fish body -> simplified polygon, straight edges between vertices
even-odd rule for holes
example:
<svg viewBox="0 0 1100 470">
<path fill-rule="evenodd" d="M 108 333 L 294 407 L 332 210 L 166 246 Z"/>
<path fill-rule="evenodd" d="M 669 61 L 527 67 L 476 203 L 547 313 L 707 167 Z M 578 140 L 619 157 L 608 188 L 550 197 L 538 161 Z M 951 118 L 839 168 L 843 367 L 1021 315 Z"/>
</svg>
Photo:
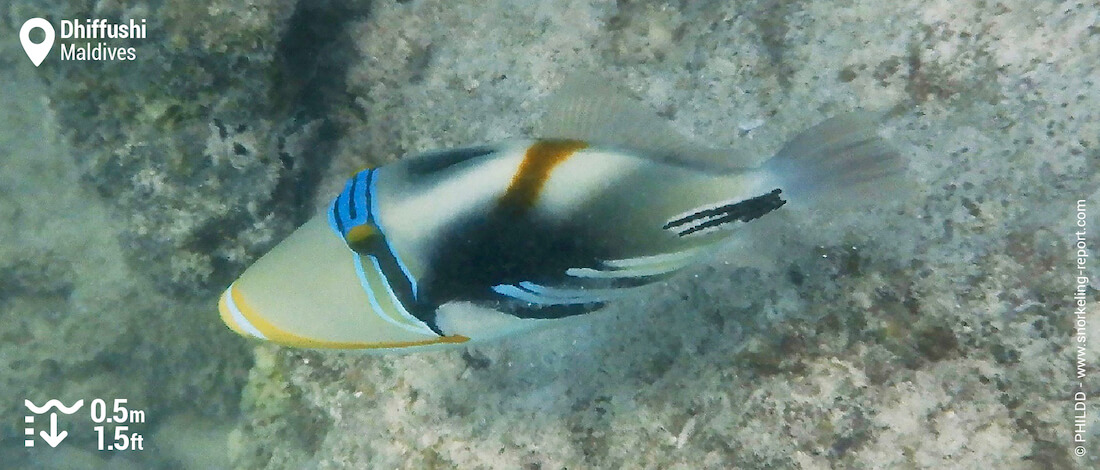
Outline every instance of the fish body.
<svg viewBox="0 0 1100 470">
<path fill-rule="evenodd" d="M 676 136 L 657 117 L 649 118 L 605 89 L 560 100 L 554 123 L 544 128 L 549 137 L 425 153 L 355 174 L 326 209 L 259 260 L 223 293 L 218 305 L 224 322 L 240 334 L 297 347 L 390 350 L 431 349 L 490 339 L 573 318 L 666 277 L 710 254 L 742 226 L 785 206 L 788 187 L 807 198 L 851 196 L 848 190 L 899 172 L 897 153 L 872 133 L 866 119 L 844 118 L 827 122 L 798 137 L 767 163 L 756 165 Z M 599 99 L 615 101 L 596 107 Z"/>
</svg>

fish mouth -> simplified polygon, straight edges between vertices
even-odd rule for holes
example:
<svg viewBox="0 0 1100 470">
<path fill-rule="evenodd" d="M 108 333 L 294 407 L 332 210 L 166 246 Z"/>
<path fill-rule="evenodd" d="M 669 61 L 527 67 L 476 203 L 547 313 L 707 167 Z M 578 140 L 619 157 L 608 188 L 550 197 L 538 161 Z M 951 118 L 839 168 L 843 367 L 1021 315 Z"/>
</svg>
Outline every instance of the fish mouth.
<svg viewBox="0 0 1100 470">
<path fill-rule="evenodd" d="M 230 285 L 222 294 L 219 300 L 218 305 L 221 319 L 231 330 L 242 336 L 260 339 L 268 339 L 265 335 L 249 321 L 234 298 L 234 285 Z"/>
</svg>

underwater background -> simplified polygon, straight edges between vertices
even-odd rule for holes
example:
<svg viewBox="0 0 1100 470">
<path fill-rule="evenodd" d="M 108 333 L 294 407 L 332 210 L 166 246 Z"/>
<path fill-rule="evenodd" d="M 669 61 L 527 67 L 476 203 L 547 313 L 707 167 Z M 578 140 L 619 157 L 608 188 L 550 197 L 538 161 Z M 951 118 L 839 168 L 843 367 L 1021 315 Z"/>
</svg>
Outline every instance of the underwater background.
<svg viewBox="0 0 1100 470">
<path fill-rule="evenodd" d="M 937 468 L 1100 468 L 1099 304 L 1100 184 L 1100 9 L 1094 2 L 964 1 L 434 1 L 11 1 L 0 5 L 0 399 L 0 467 L 9 468 Z M 351 172 L 417 152 L 524 136 L 540 112 L 539 101 L 574 71 L 594 72 L 639 97 L 686 134 L 737 152 L 769 156 L 794 134 L 832 115 L 861 107 L 891 111 L 882 131 L 907 158 L 919 195 L 844 218 L 810 218 L 776 230 L 766 257 L 730 250 L 652 290 L 571 325 L 456 351 L 392 356 L 294 350 L 248 342 L 221 325 L 216 296 L 249 264 L 328 202 Z M 147 20 L 147 38 L 109 41 L 136 49 L 134 61 L 61 61 L 57 47 L 36 69 L 17 40 L 22 23 L 31 18 Z M 86 410 L 95 399 L 123 399 L 146 416 L 127 431 L 144 436 L 144 450 L 100 451 Z M 90 404 L 60 422 L 70 435 L 56 447 L 24 445 L 25 398 L 39 405 L 51 398 Z M 1087 326 L 1078 331 L 1073 303 L 1079 200 L 1087 201 Z M 1075 392 L 1087 393 L 1083 456 L 1074 455 Z M 1087 363 L 1086 377 L 1076 377 L 1077 359 Z"/>
</svg>

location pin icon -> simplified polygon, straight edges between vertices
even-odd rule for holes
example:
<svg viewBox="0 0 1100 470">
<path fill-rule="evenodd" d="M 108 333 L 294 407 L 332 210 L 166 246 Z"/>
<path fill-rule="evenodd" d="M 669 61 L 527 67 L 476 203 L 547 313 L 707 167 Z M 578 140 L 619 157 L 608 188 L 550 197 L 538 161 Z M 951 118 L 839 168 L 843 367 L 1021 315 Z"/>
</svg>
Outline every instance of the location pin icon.
<svg viewBox="0 0 1100 470">
<path fill-rule="evenodd" d="M 36 67 L 40 65 L 52 48 L 55 37 L 55 31 L 51 24 L 46 20 L 42 18 L 32 18 L 23 24 L 20 31 L 20 37 L 21 43 L 25 51 Z M 43 30 L 45 35 L 44 41 L 36 44 L 30 40 L 30 32 L 35 28 L 39 28 Z"/>
</svg>

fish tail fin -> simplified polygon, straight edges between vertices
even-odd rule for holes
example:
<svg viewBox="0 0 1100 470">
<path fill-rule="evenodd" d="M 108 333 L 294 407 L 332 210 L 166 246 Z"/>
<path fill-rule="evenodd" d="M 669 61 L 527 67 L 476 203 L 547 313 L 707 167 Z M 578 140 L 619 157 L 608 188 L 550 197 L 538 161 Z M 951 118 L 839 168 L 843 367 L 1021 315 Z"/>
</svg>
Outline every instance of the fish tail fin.
<svg viewBox="0 0 1100 470">
<path fill-rule="evenodd" d="M 883 119 L 885 113 L 857 111 L 828 119 L 799 134 L 762 166 L 774 179 L 794 208 L 809 209 L 825 208 L 842 210 L 857 208 L 867 203 L 897 199 L 909 188 L 904 176 L 907 165 L 897 149 L 877 134 L 878 123 Z"/>
</svg>

